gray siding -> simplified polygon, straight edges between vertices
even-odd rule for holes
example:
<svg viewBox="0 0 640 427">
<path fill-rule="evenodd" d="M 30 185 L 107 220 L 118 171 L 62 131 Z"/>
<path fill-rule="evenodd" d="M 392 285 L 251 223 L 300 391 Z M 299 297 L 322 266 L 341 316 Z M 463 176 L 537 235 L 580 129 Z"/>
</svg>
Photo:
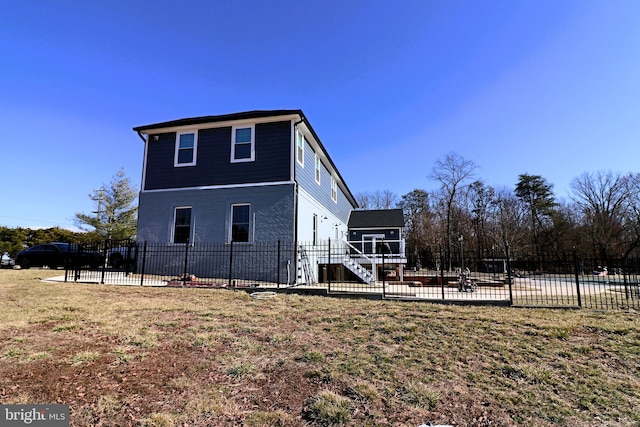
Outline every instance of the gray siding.
<svg viewBox="0 0 640 427">
<path fill-rule="evenodd" d="M 196 166 L 174 167 L 175 142 L 176 136 L 175 132 L 150 135 L 147 150 L 147 161 L 145 175 L 145 190 L 223 185 L 286 181 L 290 180 L 291 148 L 291 121 L 286 121 L 255 124 L 255 161 L 249 162 L 231 163 L 231 127 L 225 127 L 202 129 L 198 130 L 197 157 Z M 159 141 L 154 141 L 155 136 L 159 136 Z"/>
<path fill-rule="evenodd" d="M 310 145 L 305 140 L 304 167 L 300 166 L 299 162 L 295 162 L 296 174 L 296 182 L 331 212 L 346 223 L 353 208 L 338 184 L 338 191 L 337 204 L 331 197 L 331 175 L 324 163 L 322 163 L 320 185 L 315 181 L 315 153 Z"/>
<path fill-rule="evenodd" d="M 231 204 L 246 203 L 251 204 L 250 215 L 250 240 L 257 242 L 294 241 L 294 188 L 291 183 L 282 185 L 224 189 L 171 191 L 161 192 L 142 192 L 140 196 L 138 226 L 138 240 L 152 242 L 171 242 L 175 206 L 192 206 L 192 242 L 229 242 L 229 237 Z"/>
</svg>

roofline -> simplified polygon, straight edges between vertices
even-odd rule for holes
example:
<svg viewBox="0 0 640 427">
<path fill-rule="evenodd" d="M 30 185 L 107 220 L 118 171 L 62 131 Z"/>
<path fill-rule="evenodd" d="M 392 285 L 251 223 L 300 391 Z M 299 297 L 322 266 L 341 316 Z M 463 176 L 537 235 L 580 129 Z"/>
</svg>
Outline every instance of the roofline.
<svg viewBox="0 0 640 427">
<path fill-rule="evenodd" d="M 403 209 L 401 208 L 390 208 L 386 209 L 358 209 L 353 211 L 362 212 L 384 212 L 397 211 L 401 211 L 404 213 Z"/>
<path fill-rule="evenodd" d="M 298 115 L 303 117 L 302 110 L 256 110 L 229 114 L 210 116 L 205 116 L 186 118 L 135 127 L 132 129 L 139 133 L 144 133 L 144 131 L 152 130 L 185 126 L 193 126 L 202 124 L 220 122 L 274 117 L 292 115 Z"/>
<path fill-rule="evenodd" d="M 320 148 L 325 154 L 328 161 L 343 185 L 347 197 L 356 210 L 359 206 L 355 198 L 341 174 L 315 131 L 301 109 L 295 109 L 293 110 L 255 110 L 221 115 L 193 117 L 134 127 L 133 130 L 139 134 L 148 133 L 144 131 L 190 126 L 195 126 L 203 124 L 212 123 L 255 119 L 297 115 L 306 126 L 310 132 Z"/>
<path fill-rule="evenodd" d="M 341 175 L 338 169 L 331 158 L 328 152 L 322 143 L 319 137 L 302 111 L 300 109 L 300 114 L 301 118 L 318 144 L 320 148 L 325 154 L 328 161 L 340 180 L 343 184 L 347 194 L 346 195 L 350 200 L 351 204 L 357 209 L 359 206 L 355 198 L 344 179 Z"/>
</svg>

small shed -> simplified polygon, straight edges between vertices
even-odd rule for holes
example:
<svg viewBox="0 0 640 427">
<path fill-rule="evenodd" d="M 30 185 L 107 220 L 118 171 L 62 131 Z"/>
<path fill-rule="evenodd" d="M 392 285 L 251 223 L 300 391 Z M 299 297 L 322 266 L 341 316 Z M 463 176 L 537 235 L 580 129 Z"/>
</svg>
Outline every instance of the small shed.
<svg viewBox="0 0 640 427">
<path fill-rule="evenodd" d="M 357 254 L 361 256 L 359 260 L 361 264 L 370 264 L 375 272 L 377 270 L 376 266 L 380 267 L 384 261 L 390 269 L 396 269 L 398 279 L 403 276 L 403 268 L 406 264 L 405 243 L 403 236 L 404 224 L 404 218 L 402 209 L 385 209 L 381 210 L 355 210 L 351 212 L 348 222 L 348 242 L 350 246 L 352 255 Z"/>
</svg>

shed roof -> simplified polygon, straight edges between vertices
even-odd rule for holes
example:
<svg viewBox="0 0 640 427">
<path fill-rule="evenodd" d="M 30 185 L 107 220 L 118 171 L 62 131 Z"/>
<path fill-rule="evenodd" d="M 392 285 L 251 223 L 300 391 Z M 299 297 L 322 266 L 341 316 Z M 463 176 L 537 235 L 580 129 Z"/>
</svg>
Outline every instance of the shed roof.
<svg viewBox="0 0 640 427">
<path fill-rule="evenodd" d="M 397 227 L 404 227 L 404 218 L 402 209 L 386 209 L 382 210 L 355 210 L 351 212 L 348 223 L 348 228 L 374 228 Z"/>
</svg>

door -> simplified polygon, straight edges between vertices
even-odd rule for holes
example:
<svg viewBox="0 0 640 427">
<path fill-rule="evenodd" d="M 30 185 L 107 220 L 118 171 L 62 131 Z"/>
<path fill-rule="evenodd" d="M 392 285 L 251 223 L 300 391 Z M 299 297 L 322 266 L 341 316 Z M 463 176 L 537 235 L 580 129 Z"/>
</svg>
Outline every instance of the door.
<svg viewBox="0 0 640 427">
<path fill-rule="evenodd" d="M 385 234 L 362 234 L 362 241 L 363 253 L 368 255 L 376 253 L 376 247 L 377 242 L 385 238 Z"/>
</svg>

